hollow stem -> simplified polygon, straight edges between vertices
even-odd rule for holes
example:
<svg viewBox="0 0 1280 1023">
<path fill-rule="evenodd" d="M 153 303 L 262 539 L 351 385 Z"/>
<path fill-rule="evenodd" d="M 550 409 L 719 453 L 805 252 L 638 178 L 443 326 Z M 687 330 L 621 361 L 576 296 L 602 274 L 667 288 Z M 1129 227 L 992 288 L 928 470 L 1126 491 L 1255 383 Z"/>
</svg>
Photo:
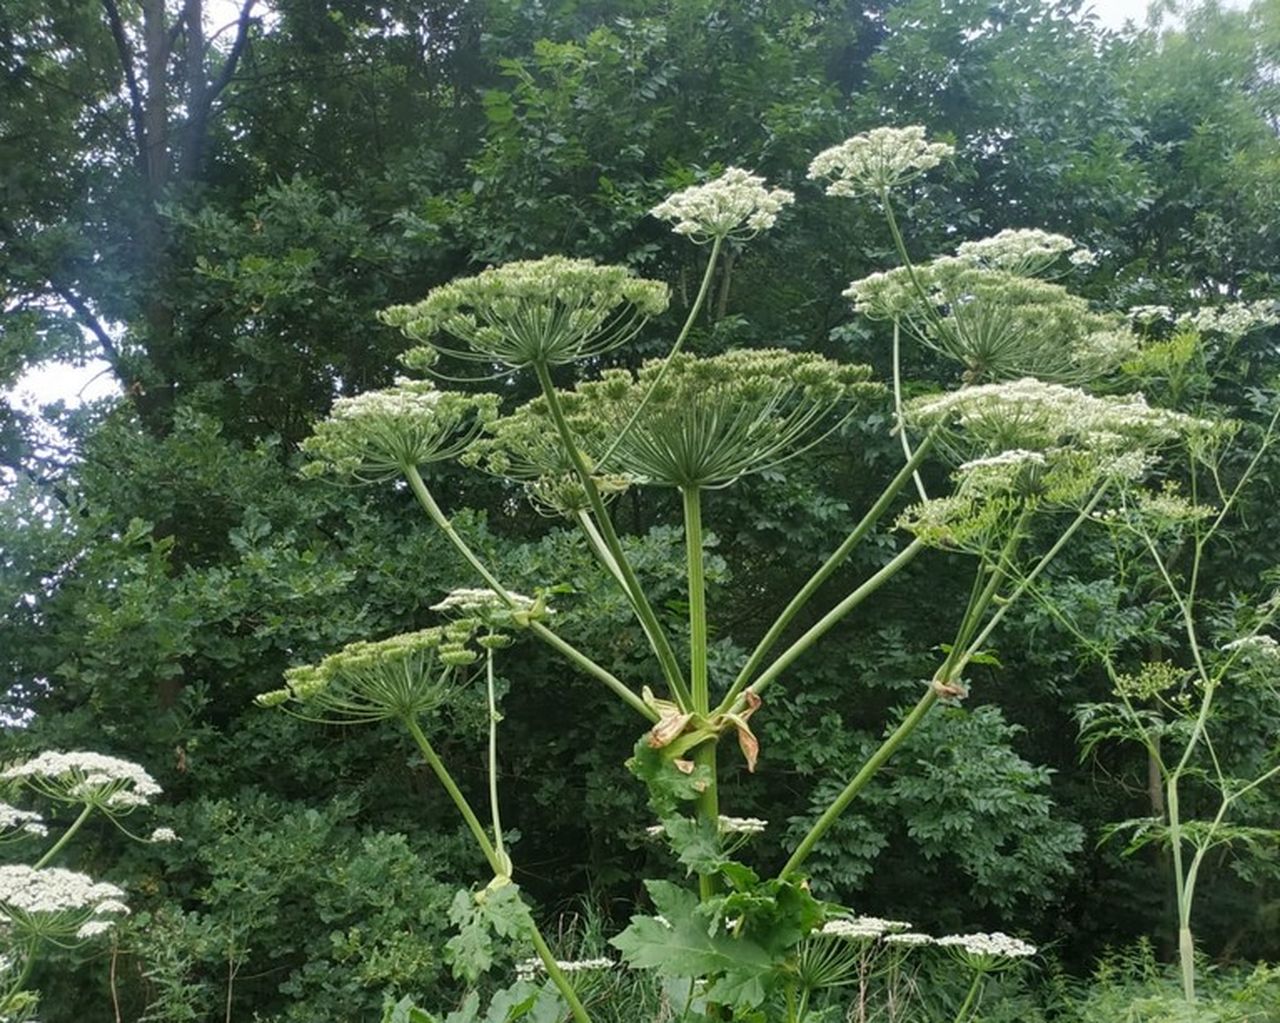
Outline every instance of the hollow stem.
<svg viewBox="0 0 1280 1023">
<path fill-rule="evenodd" d="M 913 453 L 907 431 L 903 406 L 903 397 L 901 379 L 901 344 L 900 337 L 901 331 L 899 319 L 895 317 L 893 324 L 892 358 L 893 370 L 893 387 L 896 427 L 907 465 L 913 466 L 911 475 L 921 500 L 928 501 L 928 496 L 917 467 L 919 463 Z M 926 436 L 926 441 L 921 444 L 922 449 L 926 446 L 930 438 Z"/>
<path fill-rule="evenodd" d="M 41 868 L 49 864 L 69 842 L 93 812 L 94 806 L 90 804 L 86 804 L 78 816 L 53 846 L 52 845 L 34 865 L 35 870 Z"/>
<path fill-rule="evenodd" d="M 955 1019 L 954 1023 L 963 1023 L 969 1011 L 973 1006 L 982 985 L 983 975 L 982 971 L 975 971 L 973 982 L 971 984 L 966 997 Z"/>
<path fill-rule="evenodd" d="M 500 718 L 497 707 L 494 671 L 494 655 L 492 650 L 486 650 L 486 683 L 489 721 L 488 734 L 488 779 L 491 814 L 495 851 L 500 859 L 509 862 L 504 846 L 498 795 L 497 736 L 497 728 Z"/>
<path fill-rule="evenodd" d="M 708 639 L 705 594 L 705 582 L 701 512 L 700 489 L 696 487 L 681 488 L 684 516 L 688 588 L 689 592 L 690 662 L 690 680 L 693 712 L 706 715 L 710 709 L 707 652 Z"/>
<path fill-rule="evenodd" d="M 463 793 L 423 732 L 416 718 L 409 716 L 402 720 L 426 761 L 458 809 L 495 876 L 510 876 L 510 862 L 500 855 Z"/>
<path fill-rule="evenodd" d="M 508 607 L 514 610 L 519 609 L 515 600 L 506 588 L 477 556 L 442 511 L 427 487 L 416 467 L 404 466 L 403 471 L 416 497 L 433 522 L 446 536 L 463 557 Z M 659 715 L 615 676 L 539 622 L 530 622 L 529 631 L 587 673 L 600 681 L 636 711 L 651 721 L 658 721 Z"/>
</svg>

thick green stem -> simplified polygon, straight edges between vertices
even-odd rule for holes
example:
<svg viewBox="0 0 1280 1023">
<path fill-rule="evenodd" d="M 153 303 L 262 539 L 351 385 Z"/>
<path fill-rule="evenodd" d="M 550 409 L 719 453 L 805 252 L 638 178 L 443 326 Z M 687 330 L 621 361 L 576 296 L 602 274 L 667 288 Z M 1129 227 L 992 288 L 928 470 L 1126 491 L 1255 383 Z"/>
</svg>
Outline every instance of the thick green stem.
<svg viewBox="0 0 1280 1023">
<path fill-rule="evenodd" d="M 913 541 L 890 561 L 834 607 L 781 654 L 748 688 L 758 694 L 773 681 L 822 636 L 926 548 L 919 539 Z M 726 699 L 726 707 L 732 699 Z"/>
<path fill-rule="evenodd" d="M 547 943 L 538 928 L 531 921 L 531 939 L 536 951 L 546 970 L 548 975 L 568 1004 L 574 1019 L 579 1023 L 590 1023 L 590 1018 L 579 997 L 566 976 L 559 966 Z"/>
<path fill-rule="evenodd" d="M 509 608 L 519 611 L 519 606 L 507 589 L 483 563 L 457 531 L 432 496 L 416 467 L 405 466 L 404 473 L 418 500 L 433 522 L 446 536 L 463 557 Z M 659 715 L 615 676 L 539 622 L 531 622 L 528 630 L 590 675 L 598 679 L 636 711 L 651 721 L 658 721 Z"/>
<path fill-rule="evenodd" d="M 86 804 L 78 816 L 53 846 L 48 849 L 44 854 L 33 866 L 37 869 L 47 866 L 69 842 L 93 812 L 94 806 L 90 804 Z"/>
<path fill-rule="evenodd" d="M 1195 983 L 1194 942 L 1190 928 L 1191 894 L 1187 887 L 1183 861 L 1182 825 L 1179 800 L 1178 775 L 1176 771 L 1169 777 L 1166 787 L 1166 809 L 1168 816 L 1169 839 L 1173 864 L 1175 890 L 1178 912 L 1179 929 L 1178 933 L 1179 961 L 1184 997 L 1189 1003 L 1196 1000 Z"/>
<path fill-rule="evenodd" d="M 740 671 L 722 705 L 728 705 L 751 681 L 767 654 L 784 632 L 791 622 L 817 591 L 844 562 L 880 519 L 923 461 L 933 443 L 933 434 L 928 434 L 903 468 L 894 478 L 842 543 L 794 596 L 759 642 L 746 663 Z"/>
<path fill-rule="evenodd" d="M 682 348 L 686 339 L 707 296 L 724 238 L 717 237 L 713 241 L 706 268 L 698 291 L 684 323 L 673 345 L 657 375 L 649 386 L 640 402 L 601 458 L 602 464 L 611 456 L 622 439 L 631 430 L 665 376 L 673 358 Z"/>
<path fill-rule="evenodd" d="M 498 796 L 497 736 L 497 726 L 500 719 L 497 707 L 494 672 L 494 655 L 492 650 L 486 650 L 486 684 L 489 722 L 488 733 L 488 776 L 491 817 L 494 836 L 495 851 L 501 859 L 510 860 L 505 854 Z"/>
<path fill-rule="evenodd" d="M 780 871 L 779 878 L 784 879 L 797 871 L 809 856 L 815 846 L 881 767 L 915 729 L 938 700 L 938 696 L 932 686 L 874 754 L 867 761 L 815 823 Z"/>
<path fill-rule="evenodd" d="M 510 864 L 506 857 L 500 855 L 468 802 L 414 717 L 407 717 L 402 720 L 426 761 L 454 803 L 467 825 L 495 876 L 502 877 L 510 875 Z"/>
<path fill-rule="evenodd" d="M 974 978 L 967 995 L 955 1019 L 954 1023 L 964 1023 L 966 1016 L 973 1005 L 979 993 L 984 975 L 981 971 L 975 971 Z"/>
<path fill-rule="evenodd" d="M 582 453 L 578 449 L 566 419 L 547 366 L 540 361 L 534 367 L 558 433 L 583 488 L 613 564 L 621 575 L 622 586 L 632 602 L 641 625 L 655 652 L 673 696 L 683 706 L 690 706 L 690 694 L 685 686 L 675 654 L 626 556 Z"/>
<path fill-rule="evenodd" d="M 689 595 L 690 657 L 690 680 L 693 712 L 706 715 L 710 708 L 707 651 L 708 637 L 707 626 L 700 491 L 697 487 L 681 488 L 683 505 L 686 547 L 687 574 Z"/>
<path fill-rule="evenodd" d="M 695 806 L 698 819 L 703 822 L 709 822 L 711 827 L 719 829 L 719 817 L 717 757 L 717 743 L 714 738 L 703 743 L 693 751 L 692 757 L 695 764 L 706 768 L 709 780 L 705 789 L 700 793 Z M 700 895 L 704 901 L 715 894 L 715 879 L 709 875 L 700 875 L 699 881 Z"/>
</svg>

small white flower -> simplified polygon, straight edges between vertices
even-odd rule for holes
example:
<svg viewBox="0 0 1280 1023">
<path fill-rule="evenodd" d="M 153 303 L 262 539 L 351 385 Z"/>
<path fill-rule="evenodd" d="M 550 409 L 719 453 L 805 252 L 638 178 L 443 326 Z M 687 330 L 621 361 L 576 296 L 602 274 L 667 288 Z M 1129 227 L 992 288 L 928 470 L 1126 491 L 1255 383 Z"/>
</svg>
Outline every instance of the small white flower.
<svg viewBox="0 0 1280 1023">
<path fill-rule="evenodd" d="M 933 937 L 927 934 L 916 932 L 906 932 L 902 933 L 889 934 L 884 939 L 887 944 L 914 947 L 929 945 L 934 943 Z"/>
<path fill-rule="evenodd" d="M 1251 660 L 1280 663 L 1280 644 L 1272 635 L 1258 634 L 1241 638 L 1226 644 L 1221 648 L 1223 652 L 1238 652 L 1244 657 Z"/>
<path fill-rule="evenodd" d="M 76 935 L 77 939 L 82 940 L 86 940 L 102 934 L 110 930 L 112 926 L 111 922 L 100 920 L 90 920 L 84 924 L 77 930 Z"/>
<path fill-rule="evenodd" d="M 181 841 L 179 837 L 173 829 L 168 827 L 157 827 L 152 832 L 148 840 L 153 843 L 169 843 Z"/>
<path fill-rule="evenodd" d="M 689 187 L 673 194 L 649 211 L 654 217 L 673 222 L 675 233 L 687 236 L 699 243 L 716 238 L 748 238 L 773 226 L 781 209 L 794 201 L 794 193 L 783 189 L 768 189 L 764 178 L 739 168 L 728 167 L 720 177 L 705 184 Z"/>
<path fill-rule="evenodd" d="M 1176 321 L 1179 326 L 1189 326 L 1202 333 L 1206 332 L 1223 334 L 1232 337 L 1239 337 L 1255 329 L 1280 323 L 1280 312 L 1275 301 L 1263 300 L 1250 303 L 1240 302 L 1213 307 L 1203 307 L 1192 313 L 1185 313 Z"/>
<path fill-rule="evenodd" d="M 1131 320 L 1138 323 L 1148 324 L 1158 320 L 1174 321 L 1174 313 L 1168 305 L 1139 305 L 1128 309 L 1128 315 Z"/>
<path fill-rule="evenodd" d="M 924 127 L 910 126 L 904 128 L 882 127 L 855 136 L 818 154 L 809 165 L 808 177 L 812 179 L 834 179 L 827 185 L 826 193 L 833 196 L 854 197 L 864 194 L 876 194 L 908 182 L 941 163 L 955 151 L 950 144 L 927 142 Z"/>
<path fill-rule="evenodd" d="M 1097 253 L 1085 248 L 1078 248 L 1067 257 L 1071 265 L 1079 269 L 1084 269 L 1091 268 L 1097 265 L 1099 261 L 1099 257 Z"/>
</svg>

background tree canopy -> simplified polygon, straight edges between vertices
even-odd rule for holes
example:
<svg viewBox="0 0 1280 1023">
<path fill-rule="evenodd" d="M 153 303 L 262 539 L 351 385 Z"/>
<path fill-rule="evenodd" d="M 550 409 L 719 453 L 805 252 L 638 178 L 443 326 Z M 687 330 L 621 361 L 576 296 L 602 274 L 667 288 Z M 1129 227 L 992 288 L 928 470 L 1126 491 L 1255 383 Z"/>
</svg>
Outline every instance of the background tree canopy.
<svg viewBox="0 0 1280 1023">
<path fill-rule="evenodd" d="M 404 340 L 374 313 L 482 265 L 551 253 L 598 257 L 672 283 L 676 324 L 698 286 L 695 253 L 646 212 L 672 190 L 733 164 L 813 198 L 804 170 L 814 152 L 878 123 L 921 124 L 958 145 L 955 167 L 914 191 L 910 216 L 929 252 L 1011 226 L 1060 230 L 1101 254 L 1085 290 L 1099 308 L 1120 309 L 1177 295 L 1267 299 L 1280 292 L 1280 1 L 1260 0 L 1245 12 L 1196 7 L 1178 32 L 1107 35 L 1070 0 L 482 0 L 472 3 L 250 0 L 223 25 L 202 0 L 9 0 L 0 16 L 0 385 L 47 359 L 106 359 L 124 397 L 49 415 L 57 435 L 11 404 L 0 404 L 0 638 L 8 754 L 48 747 L 97 749 L 146 764 L 168 792 L 163 818 L 184 840 L 161 850 L 130 845 L 105 825 L 91 836 L 91 855 L 143 879 L 134 927 L 117 949 L 115 984 L 127 1018 L 207 1019 L 229 1002 L 238 1018 L 309 1021 L 371 1018 L 385 993 L 449 984 L 439 957 L 452 878 L 468 863 L 457 824 L 407 746 L 390 737 L 307 728 L 251 705 L 285 670 L 353 640 L 423 626 L 441 593 L 474 580 L 402 496 L 301 481 L 297 445 L 334 399 L 389 382 Z M 1080 763 L 1073 712 L 1106 684 L 1032 607 L 1002 632 L 978 701 L 931 721 L 812 860 L 815 889 L 932 928 L 1010 922 L 1056 937 L 1067 968 L 1083 969 L 1104 946 L 1146 935 L 1167 944 L 1164 875 L 1154 851 L 1123 862 L 1115 845 L 1096 846 L 1099 823 L 1151 813 L 1144 761 L 1130 753 Z M 624 920 L 640 868 L 667 869 L 643 840 L 644 798 L 621 765 L 635 726 L 581 679 L 584 714 L 568 721 L 542 685 L 564 668 L 536 649 L 509 684 L 505 764 L 523 885 L 549 913 L 583 907 Z M 764 770 L 728 778 L 724 795 L 775 823 L 758 845 L 767 861 L 830 797 L 813 778 L 826 767 L 859 760 L 929 667 L 921 618 L 947 599 L 943 554 L 926 572 L 910 570 L 868 617 L 843 626 L 823 657 L 801 661 L 757 718 Z M 726 659 L 762 628 L 899 464 L 879 410 L 816 455 L 709 500 L 722 562 L 710 578 Z M 854 317 L 840 294 L 850 280 L 895 263 L 890 237 L 872 211 L 801 202 L 774 232 L 730 256 L 691 344 L 700 353 L 756 344 L 814 347 L 835 358 L 886 366 L 886 330 Z M 647 652 L 625 605 L 566 531 L 514 508 L 498 485 L 445 469 L 432 482 L 514 585 L 564 579 L 579 596 L 560 631 L 626 678 Z M 1280 957 L 1280 880 L 1274 855 L 1249 873 L 1218 869 L 1206 884 L 1199 929 L 1223 957 Z M 661 496 L 628 496 L 616 511 L 661 606 L 680 615 L 679 532 L 666 526 Z M 1233 556 L 1205 585 L 1224 596 L 1278 563 L 1275 492 L 1254 493 Z M 106 968 L 89 962 L 67 983 L 45 984 L 47 1020 L 112 1020 Z M 1250 418 L 1249 389 L 1274 372 L 1275 330 L 1244 339 L 1225 401 Z M 632 366 L 663 348 L 660 322 L 622 356 Z M 850 574 L 888 559 L 889 525 Z M 1083 548 L 1062 571 L 1086 580 L 1100 551 Z M 911 377 L 936 380 L 949 371 L 918 356 Z M 478 750 L 480 732 L 461 728 L 450 742 Z M 729 563 L 753 585 L 727 589 Z"/>
</svg>

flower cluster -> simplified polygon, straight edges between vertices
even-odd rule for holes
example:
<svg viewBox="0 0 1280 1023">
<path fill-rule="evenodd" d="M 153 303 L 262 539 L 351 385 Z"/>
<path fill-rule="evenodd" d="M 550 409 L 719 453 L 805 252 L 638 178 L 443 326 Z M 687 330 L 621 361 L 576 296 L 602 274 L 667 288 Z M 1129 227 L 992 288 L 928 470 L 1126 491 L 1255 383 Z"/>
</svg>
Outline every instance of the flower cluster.
<svg viewBox="0 0 1280 1023">
<path fill-rule="evenodd" d="M 173 829 L 169 827 L 162 826 L 155 828 L 149 836 L 148 841 L 152 843 L 172 843 L 180 841 L 179 837 Z"/>
<path fill-rule="evenodd" d="M 719 831 L 724 834 L 753 835 L 762 833 L 767 827 L 768 822 L 763 819 L 751 817 L 737 817 L 720 815 L 718 819 Z"/>
<path fill-rule="evenodd" d="M 130 912 L 123 901 L 124 893 L 118 886 L 94 881 L 85 874 L 59 868 L 36 868 L 25 865 L 0 865 L 0 917 L 6 926 L 26 938 L 44 938 L 63 943 L 92 937 L 110 928 L 117 917 Z"/>
<path fill-rule="evenodd" d="M 953 154 L 955 148 L 949 144 L 927 142 L 924 127 L 910 126 L 903 128 L 881 127 L 852 137 L 840 144 L 824 151 L 812 160 L 808 173 L 810 179 L 832 179 L 825 190 L 831 196 L 855 197 L 865 194 L 878 194 L 911 181 Z"/>
<path fill-rule="evenodd" d="M 1263 300 L 1249 303 L 1241 302 L 1212 307 L 1203 307 L 1192 313 L 1186 313 L 1178 317 L 1176 322 L 1180 326 L 1190 327 L 1201 333 L 1217 333 L 1232 337 L 1239 337 L 1255 329 L 1280 323 L 1280 308 L 1274 300 Z"/>
<path fill-rule="evenodd" d="M 1149 406 L 1141 395 L 1093 396 L 1079 389 L 1028 378 L 1009 382 L 965 387 L 948 393 L 917 399 L 907 405 L 908 421 L 923 427 L 939 425 L 951 431 L 959 446 L 971 448 L 977 455 L 1018 449 L 1041 452 L 1074 447 L 1079 451 L 1114 453 L 1156 447 L 1186 435 L 1211 429 L 1212 424 L 1174 411 Z"/>
<path fill-rule="evenodd" d="M 961 243 L 956 252 L 957 257 L 978 266 L 983 266 L 1020 275 L 1035 275 L 1047 269 L 1063 254 L 1077 249 L 1075 243 L 1071 238 L 1037 229 L 1006 229 L 989 238 Z"/>
<path fill-rule="evenodd" d="M 556 965 L 563 973 L 579 973 L 611 969 L 617 965 L 616 961 L 603 957 L 583 960 L 557 960 Z M 542 960 L 535 957 L 519 961 L 515 965 L 516 976 L 519 981 L 532 981 L 547 969 Z"/>
<path fill-rule="evenodd" d="M 26 836 L 43 837 L 47 835 L 48 829 L 39 813 L 20 809 L 0 801 L 0 840 Z"/>
<path fill-rule="evenodd" d="M 1175 318 L 1172 308 L 1166 305 L 1141 305 L 1130 308 L 1127 312 L 1128 317 L 1136 323 L 1147 324 L 1162 320 L 1172 322 Z"/>
<path fill-rule="evenodd" d="M 654 217 L 673 222 L 675 233 L 687 236 L 699 244 L 717 238 L 748 238 L 773 226 L 781 209 L 794 201 L 794 194 L 786 189 L 767 189 L 764 178 L 735 167 L 728 167 L 721 176 L 705 184 L 688 187 L 673 194 L 649 211 Z"/>
<path fill-rule="evenodd" d="M 890 920 L 874 917 L 861 916 L 852 918 L 839 918 L 825 921 L 819 933 L 825 936 L 853 940 L 878 939 L 896 933 L 909 931 L 912 925 L 908 922 Z"/>
<path fill-rule="evenodd" d="M 352 398 L 337 399 L 328 418 L 317 424 L 311 437 L 304 441 L 301 449 L 313 459 L 303 470 L 307 476 L 330 472 L 370 482 L 391 478 L 419 465 L 456 457 L 473 441 L 482 425 L 497 415 L 498 397 L 488 394 L 469 394 L 437 390 L 432 383 L 400 377 L 393 388 L 371 391 Z"/>
<path fill-rule="evenodd" d="M 402 330 L 411 339 L 425 346 L 407 351 L 401 361 L 413 368 L 429 368 L 441 353 L 466 361 L 501 365 L 511 369 L 567 363 L 606 352 L 632 339 L 647 319 L 666 311 L 670 291 L 664 283 L 634 277 L 626 267 L 598 265 L 590 260 L 553 256 L 537 260 L 512 262 L 435 288 L 419 304 L 390 307 L 381 314 L 383 321 Z M 462 347 L 441 342 L 439 335 L 448 335 L 462 342 Z"/>
<path fill-rule="evenodd" d="M 1236 653 L 1247 661 L 1272 665 L 1280 665 L 1280 643 L 1272 636 L 1265 634 L 1256 634 L 1234 640 L 1223 645 L 1222 652 Z"/>
<path fill-rule="evenodd" d="M 93 805 L 108 813 L 119 814 L 149 803 L 152 797 L 161 794 L 161 788 L 146 770 L 133 762 L 90 751 L 57 752 L 46 751 L 31 759 L 9 767 L 0 773 L 0 779 L 16 781 L 55 801 Z"/>
<path fill-rule="evenodd" d="M 294 667 L 285 673 L 286 687 L 258 696 L 256 702 L 266 708 L 297 702 L 301 707 L 300 717 L 340 724 L 360 723 L 391 719 L 413 720 L 444 705 L 452 693 L 454 668 L 474 662 L 478 655 L 465 645 L 472 635 L 474 624 L 466 622 L 399 635 L 377 642 L 357 642 L 323 659 L 319 664 Z"/>
<path fill-rule="evenodd" d="M 1188 672 L 1167 661 L 1144 662 L 1137 673 L 1124 673 L 1116 675 L 1114 682 L 1114 690 L 1117 695 L 1134 700 L 1150 700 L 1165 692 L 1182 686 L 1190 677 Z"/>
<path fill-rule="evenodd" d="M 882 392 L 881 386 L 869 382 L 868 366 L 839 364 L 812 353 L 761 349 L 732 351 L 707 359 L 681 353 L 665 361 L 646 362 L 635 379 L 625 371 L 607 372 L 601 381 L 579 385 L 578 391 L 596 421 L 612 425 L 615 434 L 606 470 L 657 485 L 697 488 L 724 486 L 743 476 L 768 469 L 814 445 L 850 415 L 859 401 Z M 642 401 L 643 410 L 633 416 Z"/>
<path fill-rule="evenodd" d="M 1063 383 L 1084 382 L 1111 371 L 1136 354 L 1140 340 L 1118 317 L 1093 312 L 1086 301 L 1057 284 L 1026 274 L 1043 269 L 1046 260 L 1070 240 L 1041 232 L 1006 232 L 989 240 L 962 244 L 958 255 L 941 257 L 921 266 L 874 273 L 851 283 L 844 293 L 858 312 L 871 318 L 901 321 L 922 344 L 963 364 L 968 380 L 1007 379 L 1028 375 Z"/>
<path fill-rule="evenodd" d="M 935 944 L 955 951 L 960 959 L 972 968 L 989 970 L 1036 954 L 1037 948 L 1033 945 L 1000 932 L 950 935 L 936 939 Z"/>
</svg>

